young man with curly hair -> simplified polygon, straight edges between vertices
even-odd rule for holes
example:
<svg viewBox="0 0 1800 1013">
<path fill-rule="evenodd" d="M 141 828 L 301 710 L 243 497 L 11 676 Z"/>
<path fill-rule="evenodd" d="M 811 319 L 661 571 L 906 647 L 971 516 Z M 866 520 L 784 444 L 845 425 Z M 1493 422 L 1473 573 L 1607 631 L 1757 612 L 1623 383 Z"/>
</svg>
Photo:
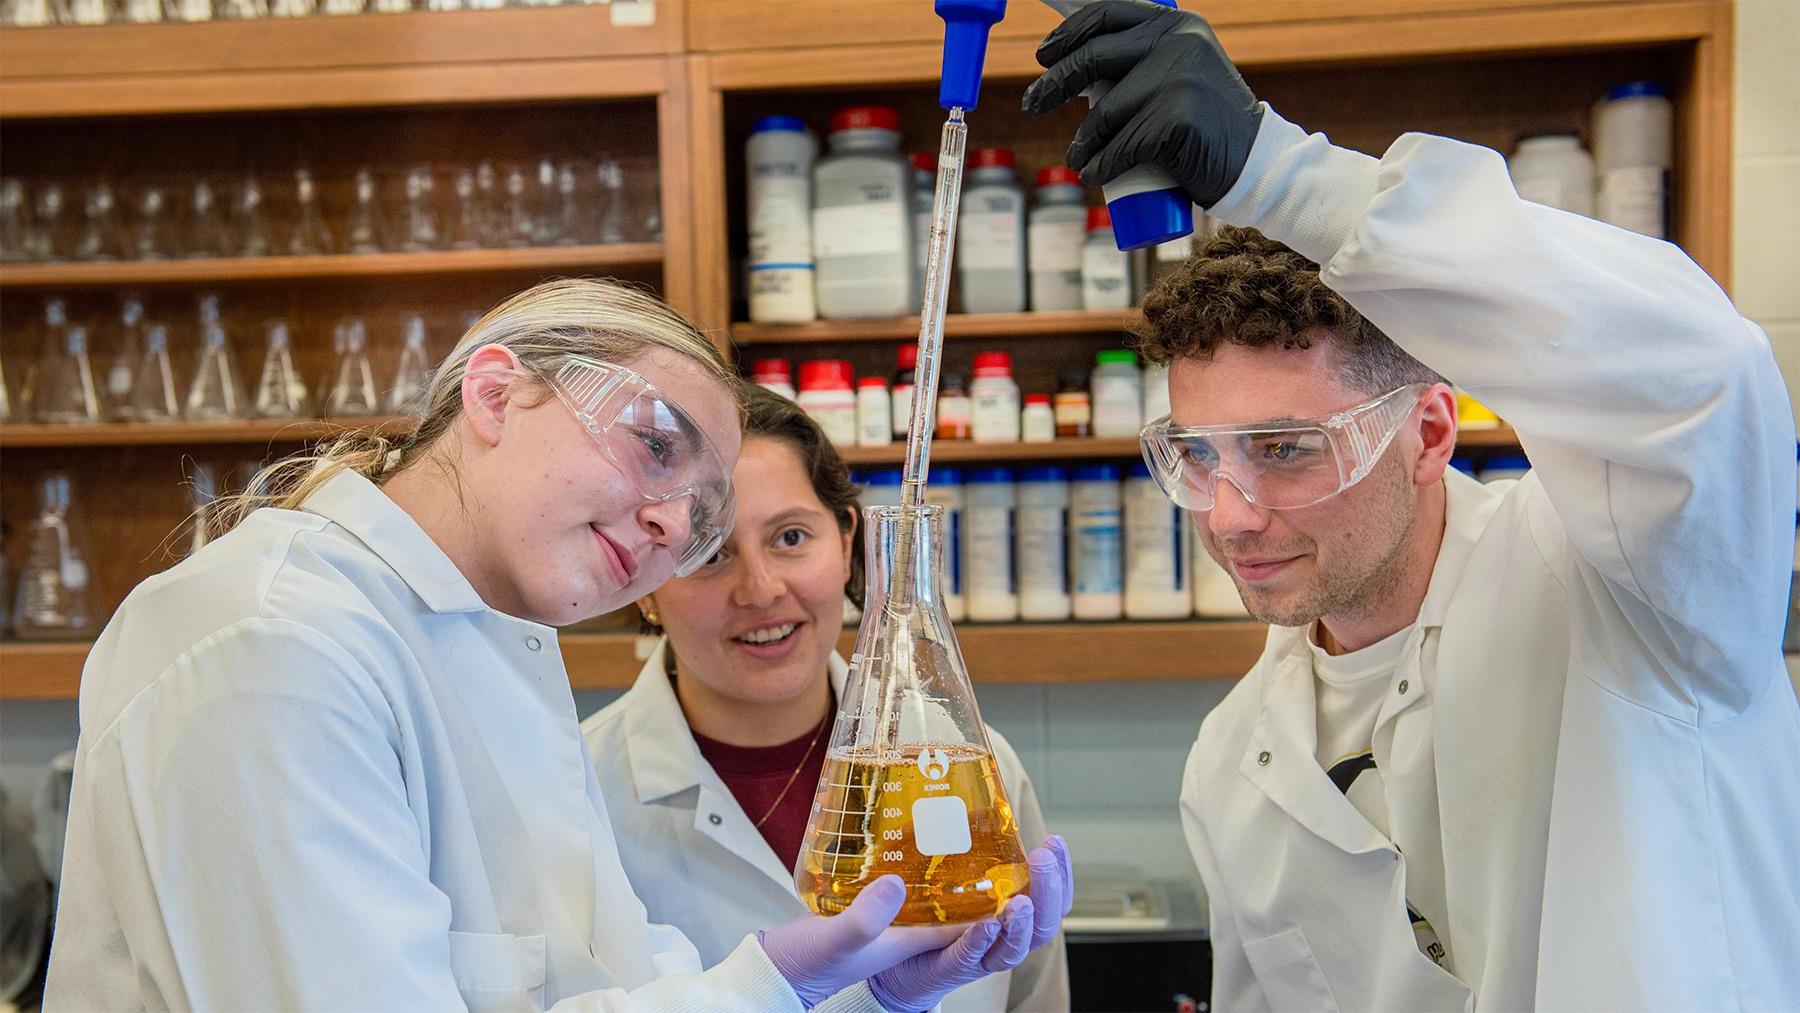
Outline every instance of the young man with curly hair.
<svg viewBox="0 0 1800 1013">
<path fill-rule="evenodd" d="M 1146 299 L 1142 349 L 1170 366 L 1171 415 L 1143 432 L 1153 471 L 1270 632 L 1262 658 L 1202 725 L 1183 783 L 1183 823 L 1211 904 L 1215 1009 L 1800 1009 L 1800 711 L 1779 654 L 1795 508 L 1793 414 L 1767 339 L 1676 246 L 1520 200 L 1495 152 L 1442 138 L 1405 134 L 1379 159 L 1333 146 L 1257 103 L 1201 17 L 1137 1 L 1085 6 L 1046 40 L 1025 108 L 1041 112 L 1103 79 L 1117 82 L 1078 131 L 1069 158 L 1092 183 L 1153 161 L 1227 227 Z M 1448 468 L 1457 435 L 1451 379 L 1513 423 L 1535 468 L 1523 479 L 1485 487 Z"/>
</svg>

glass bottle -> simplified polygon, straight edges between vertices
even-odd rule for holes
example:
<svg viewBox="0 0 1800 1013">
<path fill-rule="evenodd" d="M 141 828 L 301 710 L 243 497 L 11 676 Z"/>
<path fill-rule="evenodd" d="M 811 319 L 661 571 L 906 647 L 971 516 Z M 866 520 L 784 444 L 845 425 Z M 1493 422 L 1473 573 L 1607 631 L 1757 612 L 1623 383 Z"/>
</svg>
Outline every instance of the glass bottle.
<svg viewBox="0 0 1800 1013">
<path fill-rule="evenodd" d="M 575 166 L 570 163 L 564 163 L 557 169 L 557 205 L 554 241 L 556 245 L 570 246 L 579 245 L 582 241 L 582 228 L 585 217 L 578 190 L 579 175 Z"/>
<path fill-rule="evenodd" d="M 63 472 L 45 474 L 38 484 L 38 504 L 29 535 L 26 555 L 14 601 L 14 626 L 17 637 L 29 639 L 52 639 L 82 636 L 89 627 L 88 570 L 75 519 L 71 478 Z"/>
<path fill-rule="evenodd" d="M 419 402 L 425 391 L 430 371 L 426 341 L 428 335 L 423 315 L 413 314 L 407 317 L 403 326 L 403 346 L 393 382 L 387 393 L 385 409 L 390 414 L 406 414 L 419 412 L 421 408 Z"/>
<path fill-rule="evenodd" d="M 99 180 L 89 186 L 84 203 L 85 218 L 81 234 L 75 245 L 74 257 L 79 260 L 92 261 L 114 260 L 118 258 L 119 252 L 115 197 L 111 185 L 105 180 Z"/>
<path fill-rule="evenodd" d="M 266 418 L 301 418 L 307 413 L 307 388 L 293 362 L 290 327 L 285 320 L 272 320 L 265 325 L 266 349 L 254 397 L 255 415 Z"/>
<path fill-rule="evenodd" d="M 27 222 L 25 185 L 19 179 L 8 177 L 0 180 L 0 262 L 20 262 L 29 259 L 29 252 L 26 240 L 30 230 Z"/>
<path fill-rule="evenodd" d="M 31 245 L 32 259 L 42 261 L 54 261 L 60 259 L 66 251 L 63 230 L 64 193 L 61 185 L 55 182 L 48 182 L 40 185 L 35 202 L 35 228 L 31 231 Z"/>
<path fill-rule="evenodd" d="M 124 420 L 130 418 L 130 399 L 133 380 L 138 371 L 143 352 L 142 332 L 144 313 L 141 300 L 135 296 L 126 296 L 122 301 L 120 315 L 120 331 L 114 355 L 106 373 L 107 412 L 109 419 Z"/>
<path fill-rule="evenodd" d="M 34 27 L 49 26 L 56 23 L 56 15 L 50 0 L 6 0 L 0 11 L 4 13 L 0 20 L 8 27 Z"/>
<path fill-rule="evenodd" d="M 271 255 L 271 244 L 267 227 L 263 193 L 259 182 L 254 175 L 247 175 L 243 180 L 238 191 L 237 218 L 239 255 L 245 257 L 259 257 Z"/>
<path fill-rule="evenodd" d="M 1087 387 L 1087 375 L 1085 371 L 1075 370 L 1062 373 L 1060 377 L 1060 387 L 1052 396 L 1057 438 L 1079 438 L 1092 436 L 1092 411 L 1090 394 Z"/>
<path fill-rule="evenodd" d="M 296 221 L 285 252 L 291 255 L 306 256 L 329 254 L 332 249 L 332 239 L 320 207 L 316 182 L 309 168 L 295 169 Z"/>
<path fill-rule="evenodd" d="M 503 194 L 499 220 L 498 234 L 502 245 L 508 247 L 524 247 L 532 245 L 534 238 L 534 225 L 529 203 L 529 177 L 525 166 L 513 165 L 506 169 L 503 182 Z"/>
<path fill-rule="evenodd" d="M 456 250 L 478 249 L 485 245 L 485 223 L 476 169 L 462 169 L 457 172 L 453 184 L 456 201 L 456 215 L 449 229 L 447 247 Z"/>
<path fill-rule="evenodd" d="M 414 167 L 405 176 L 405 202 L 402 214 L 403 223 L 401 249 L 414 252 L 432 250 L 439 248 L 440 234 L 434 202 L 434 181 L 432 171 L 426 167 Z"/>
<path fill-rule="evenodd" d="M 348 317 L 338 324 L 338 342 L 342 347 L 326 409 L 328 417 L 370 415 L 377 413 L 379 402 L 366 345 L 367 340 L 364 322 L 357 317 Z"/>
<path fill-rule="evenodd" d="M 314 0 L 272 0 L 270 7 L 270 15 L 276 17 L 302 17 L 311 16 L 315 11 L 316 6 Z"/>
<path fill-rule="evenodd" d="M 165 193 L 161 185 L 147 184 L 140 189 L 137 207 L 137 216 L 133 227 L 130 254 L 140 260 L 153 260 L 166 258 L 173 253 L 168 236 Z"/>
<path fill-rule="evenodd" d="M 366 166 L 357 170 L 354 181 L 355 201 L 346 227 L 345 252 L 364 254 L 382 252 L 382 231 L 378 184 L 373 171 Z"/>
<path fill-rule="evenodd" d="M 121 7 L 123 19 L 130 23 L 156 23 L 164 20 L 164 14 L 161 0 L 123 0 Z"/>
<path fill-rule="evenodd" d="M 166 12 L 170 20 L 190 22 L 210 21 L 212 17 L 212 0 L 166 0 Z"/>
<path fill-rule="evenodd" d="M 557 195 L 557 166 L 550 158 L 541 158 L 532 166 L 530 204 L 532 219 L 532 241 L 534 245 L 543 246 L 557 245 L 560 220 L 555 214 Z"/>
<path fill-rule="evenodd" d="M 935 434 L 936 438 L 947 440 L 969 440 L 972 436 L 972 401 L 961 374 L 950 373 L 943 376 L 937 404 Z"/>
<path fill-rule="evenodd" d="M 624 171 L 618 159 L 609 158 L 601 160 L 595 170 L 600 192 L 600 212 L 595 230 L 595 238 L 601 244 L 624 243 L 627 239 L 627 222 L 624 192 Z"/>
<path fill-rule="evenodd" d="M 230 231 L 222 213 L 219 195 L 212 182 L 202 179 L 193 183 L 188 208 L 186 256 L 194 259 L 230 256 L 232 246 Z"/>
<path fill-rule="evenodd" d="M 206 299 L 216 297 L 203 297 L 199 341 L 195 371 L 185 404 L 185 417 L 191 420 L 221 420 L 242 418 L 246 414 L 239 373 L 226 330 L 216 311 L 216 302 L 212 303 L 212 312 L 208 312 Z"/>
<path fill-rule="evenodd" d="M 176 420 L 180 415 L 180 402 L 168 346 L 168 329 L 160 323 L 146 323 L 143 328 L 143 353 L 139 360 L 127 402 L 126 417 L 134 422 L 160 422 Z"/>
<path fill-rule="evenodd" d="M 102 417 L 99 388 L 96 384 L 89 350 L 87 329 L 83 326 L 71 324 L 61 331 L 60 339 L 39 364 L 33 400 L 35 421 L 46 423 L 82 424 L 100 422 Z"/>
<path fill-rule="evenodd" d="M 220 12 L 223 17 L 231 19 L 255 19 L 268 16 L 268 10 L 266 0 L 220 0 Z"/>
<path fill-rule="evenodd" d="M 110 17 L 109 3 L 105 0 L 61 0 L 61 20 L 62 24 L 88 26 L 106 24 Z"/>
<path fill-rule="evenodd" d="M 866 886 L 883 874 L 899 874 L 908 889 L 896 924 L 929 924 L 973 921 L 994 915 L 1007 898 L 1027 889 L 1028 872 L 1016 820 L 1000 778 L 952 627 L 945 613 L 941 579 L 945 507 L 865 507 L 868 599 L 796 872 L 797 892 L 817 914 L 841 913 Z"/>
</svg>

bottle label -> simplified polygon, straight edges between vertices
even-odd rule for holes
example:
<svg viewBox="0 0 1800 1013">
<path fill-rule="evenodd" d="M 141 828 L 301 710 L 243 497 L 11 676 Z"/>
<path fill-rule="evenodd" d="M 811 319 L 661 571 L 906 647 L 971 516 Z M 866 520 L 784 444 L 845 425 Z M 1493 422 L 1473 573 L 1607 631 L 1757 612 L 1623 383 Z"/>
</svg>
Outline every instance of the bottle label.
<svg viewBox="0 0 1800 1013">
<path fill-rule="evenodd" d="M 909 435 L 911 420 L 913 384 L 898 384 L 892 388 L 892 431 L 895 436 L 902 437 Z"/>
<path fill-rule="evenodd" d="M 972 401 L 972 438 L 979 442 L 1018 442 L 1020 418 L 1018 396 L 1015 392 L 997 393 L 982 393 L 974 394 Z"/>
<path fill-rule="evenodd" d="M 1611 169 L 1602 174 L 1596 199 L 1597 214 L 1600 219 L 1614 225 L 1657 238 L 1665 238 L 1667 198 L 1666 176 L 1668 170 L 1653 166 Z"/>
<path fill-rule="evenodd" d="M 792 163 L 775 166 L 759 166 L 750 181 L 749 261 L 753 272 L 764 266 L 799 267 L 812 265 L 811 217 L 809 210 L 809 183 L 802 167 Z"/>
<path fill-rule="evenodd" d="M 1066 510 L 1061 508 L 1027 507 L 1018 508 L 1018 562 L 1019 580 L 1026 594 L 1063 594 L 1068 592 L 1068 577 L 1065 560 L 1066 540 Z"/>
<path fill-rule="evenodd" d="M 1009 595 L 1014 594 L 1012 509 L 1004 507 L 972 507 L 968 508 L 969 573 L 968 586 L 971 597 Z"/>
<path fill-rule="evenodd" d="M 1084 231 L 1080 220 L 1065 222 L 1039 222 L 1030 224 L 1028 231 L 1029 270 L 1034 273 L 1058 271 L 1079 272 L 1082 265 Z"/>
<path fill-rule="evenodd" d="M 961 213 L 958 227 L 956 259 L 958 267 L 964 270 L 1017 270 L 1023 260 L 1020 214 L 1017 210 L 993 211 L 965 211 Z"/>
<path fill-rule="evenodd" d="M 1082 262 L 1083 304 L 1088 309 L 1125 308 L 1129 305 L 1130 291 L 1127 256 L 1116 249 L 1109 243 L 1091 243 L 1084 244 Z"/>
<path fill-rule="evenodd" d="M 816 208 L 812 212 L 813 248 L 816 258 L 897 254 L 906 248 L 906 217 L 903 203 L 897 200 Z"/>
<path fill-rule="evenodd" d="M 1121 516 L 1118 508 L 1081 509 L 1074 513 L 1074 587 L 1076 594 L 1117 594 L 1122 588 Z"/>
<path fill-rule="evenodd" d="M 1128 546 L 1126 565 L 1126 585 L 1137 593 L 1186 592 L 1181 535 L 1182 520 L 1179 509 L 1170 504 L 1147 480 L 1148 490 L 1134 490 L 1126 506 L 1125 529 Z"/>
</svg>

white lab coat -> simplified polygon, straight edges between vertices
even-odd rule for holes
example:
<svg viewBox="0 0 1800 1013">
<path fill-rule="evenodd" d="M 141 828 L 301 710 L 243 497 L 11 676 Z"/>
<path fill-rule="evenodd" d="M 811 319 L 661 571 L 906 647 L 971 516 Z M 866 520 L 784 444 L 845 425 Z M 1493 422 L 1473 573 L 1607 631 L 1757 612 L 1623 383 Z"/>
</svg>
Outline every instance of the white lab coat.
<svg viewBox="0 0 1800 1013">
<path fill-rule="evenodd" d="M 798 999 L 752 938 L 708 971 L 679 930 L 650 923 L 620 864 L 598 784 L 586 759 L 555 629 L 495 612 L 412 519 L 366 479 L 349 472 L 329 480 L 297 511 L 263 509 L 183 563 L 135 588 L 98 640 L 83 673 L 79 740 L 58 922 L 45 1000 L 48 1010 L 159 1008 L 385 1010 L 800 1010 Z M 864 985 L 832 1001 L 878 1010 Z"/>
<path fill-rule="evenodd" d="M 1444 544 L 1373 738 L 1386 781 L 1395 851 L 1330 783 L 1314 758 L 1314 700 L 1305 629 L 1273 628 L 1259 663 L 1203 723 L 1181 794 L 1185 828 L 1211 901 L 1215 1009 L 1751 1010 L 1800 1009 L 1800 711 L 1779 654 L 1793 532 L 1794 436 L 1789 402 L 1766 338 L 1678 248 L 1518 199 L 1495 152 L 1431 136 L 1404 135 L 1379 160 L 1333 147 L 1268 112 L 1242 181 L 1211 213 L 1264 231 L 1324 265 L 1323 279 L 1414 356 L 1463 386 L 1515 426 L 1535 468 L 1526 478 L 1486 488 L 1451 472 Z M 1408 880 L 1439 879 L 1446 910 L 1423 911 L 1450 949 L 1455 979 L 1419 952 L 1404 912 Z M 1432 837 L 1441 840 L 1442 865 L 1412 859 Z"/>
<path fill-rule="evenodd" d="M 810 913 L 795 889 L 795 870 L 786 868 L 697 747 L 665 669 L 666 638 L 661 639 L 627 694 L 583 722 L 582 729 L 602 788 L 622 861 L 652 919 L 681 928 L 706 960 L 729 952 L 745 934 Z M 947 1013 L 996 1013 L 1003 1010 L 1066 1011 L 1069 1006 L 1066 960 L 1061 936 L 1030 955 L 1018 969 L 990 976 L 950 994 L 940 1006 Z M 1030 848 L 1045 839 L 1044 820 L 1032 786 L 1014 750 L 997 731 L 987 731 L 1025 843 Z M 831 684 L 841 697 L 848 670 L 844 660 L 834 653 L 829 660 Z M 812 792 L 810 782 L 793 790 Z"/>
</svg>

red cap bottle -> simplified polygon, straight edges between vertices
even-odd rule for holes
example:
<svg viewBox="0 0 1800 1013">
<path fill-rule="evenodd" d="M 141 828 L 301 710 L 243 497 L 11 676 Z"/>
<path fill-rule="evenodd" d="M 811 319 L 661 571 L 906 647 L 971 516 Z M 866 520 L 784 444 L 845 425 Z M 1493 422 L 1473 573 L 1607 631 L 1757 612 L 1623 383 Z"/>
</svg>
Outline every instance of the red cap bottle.
<svg viewBox="0 0 1800 1013">
<path fill-rule="evenodd" d="M 884 106 L 854 106 L 837 110 L 830 119 L 830 132 L 834 133 L 845 130 L 872 129 L 881 129 L 899 132 L 899 115 L 896 108 Z"/>
</svg>

